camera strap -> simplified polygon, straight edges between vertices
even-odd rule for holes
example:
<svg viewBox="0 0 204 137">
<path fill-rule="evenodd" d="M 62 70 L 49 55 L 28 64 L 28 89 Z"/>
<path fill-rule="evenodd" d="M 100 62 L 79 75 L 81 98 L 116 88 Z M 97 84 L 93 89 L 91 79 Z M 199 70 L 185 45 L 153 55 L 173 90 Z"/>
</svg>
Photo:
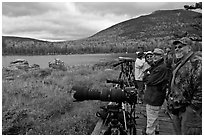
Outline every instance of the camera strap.
<svg viewBox="0 0 204 137">
<path fill-rule="evenodd" d="M 174 69 L 172 78 L 171 83 L 171 88 L 172 90 L 174 86 L 174 82 L 175 80 L 176 74 L 181 67 L 187 62 L 194 53 L 191 51 L 182 61 L 178 66 Z"/>
</svg>

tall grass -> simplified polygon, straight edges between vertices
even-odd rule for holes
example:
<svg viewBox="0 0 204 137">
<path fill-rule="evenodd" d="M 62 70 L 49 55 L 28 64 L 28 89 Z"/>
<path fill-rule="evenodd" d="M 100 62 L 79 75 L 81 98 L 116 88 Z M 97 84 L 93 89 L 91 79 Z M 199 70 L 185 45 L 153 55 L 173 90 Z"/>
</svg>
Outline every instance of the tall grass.
<svg viewBox="0 0 204 137">
<path fill-rule="evenodd" d="M 71 87 L 76 84 L 83 85 L 90 88 L 96 89 L 100 89 L 106 87 L 111 87 L 111 85 L 105 83 L 105 79 L 117 78 L 118 71 L 114 70 L 105 70 L 105 68 L 95 69 L 89 66 L 74 66 L 76 67 L 71 67 L 66 71 L 55 71 L 47 69 L 42 69 L 29 72 L 17 73 L 12 73 L 13 79 L 11 80 L 6 79 L 7 75 L 11 76 L 11 72 L 5 72 L 3 69 L 2 86 L 2 134 L 10 134 L 15 135 L 19 134 L 24 135 L 24 134 L 33 135 L 85 135 L 91 133 L 98 119 L 95 115 L 101 105 L 105 104 L 107 102 L 95 101 L 73 102 Z"/>
</svg>

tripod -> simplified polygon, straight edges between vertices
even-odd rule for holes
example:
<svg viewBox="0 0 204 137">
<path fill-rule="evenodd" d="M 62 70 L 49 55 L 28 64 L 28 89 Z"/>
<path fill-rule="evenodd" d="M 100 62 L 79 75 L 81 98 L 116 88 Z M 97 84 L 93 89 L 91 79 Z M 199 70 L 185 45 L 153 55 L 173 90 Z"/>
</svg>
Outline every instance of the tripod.
<svg viewBox="0 0 204 137">
<path fill-rule="evenodd" d="M 126 57 L 119 57 L 119 63 L 114 64 L 113 66 L 115 67 L 119 65 L 121 66 L 120 69 L 120 73 L 118 79 L 119 81 L 123 81 L 127 87 L 135 86 L 135 79 L 133 69 L 133 65 L 134 59 Z"/>
<path fill-rule="evenodd" d="M 137 92 L 135 87 L 135 83 L 134 81 L 135 79 L 133 71 L 133 65 L 134 59 L 126 57 L 119 57 L 119 63 L 114 64 L 113 66 L 116 67 L 119 65 L 120 65 L 120 72 L 119 76 L 117 80 L 107 80 L 107 83 L 111 83 L 116 84 L 116 88 L 118 84 L 120 88 L 126 92 L 126 95 L 128 99 L 128 101 L 118 103 L 119 107 L 121 111 L 120 111 L 122 115 L 123 119 L 122 126 L 123 127 L 121 131 L 121 126 L 119 126 L 117 134 L 118 133 L 133 135 L 136 135 L 136 121 L 135 110 L 135 106 L 137 102 Z M 108 129 L 106 133 L 110 133 L 111 135 L 112 131 L 111 128 Z M 119 122 L 114 122 L 117 123 Z M 116 119 L 115 121 L 117 121 Z"/>
</svg>

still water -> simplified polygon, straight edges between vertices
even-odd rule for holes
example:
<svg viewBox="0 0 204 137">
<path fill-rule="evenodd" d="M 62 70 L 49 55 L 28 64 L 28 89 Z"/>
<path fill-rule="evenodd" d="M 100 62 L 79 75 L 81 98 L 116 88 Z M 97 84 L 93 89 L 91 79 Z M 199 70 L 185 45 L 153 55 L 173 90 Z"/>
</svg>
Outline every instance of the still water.
<svg viewBox="0 0 204 137">
<path fill-rule="evenodd" d="M 41 65 L 39 66 L 42 68 L 46 68 L 48 67 L 48 63 L 49 61 L 53 61 L 56 57 L 57 58 L 63 61 L 64 61 L 65 64 L 70 66 L 73 65 L 78 65 L 93 64 L 102 61 L 108 60 L 112 60 L 116 59 L 120 56 L 126 57 L 130 57 L 134 58 L 136 56 L 133 54 L 125 54 L 120 53 L 116 54 L 84 54 L 66 55 L 59 55 L 35 56 L 2 56 L 2 67 L 6 67 L 9 66 L 10 62 L 15 60 L 18 59 L 23 59 L 27 60 L 30 65 L 35 64 Z"/>
</svg>

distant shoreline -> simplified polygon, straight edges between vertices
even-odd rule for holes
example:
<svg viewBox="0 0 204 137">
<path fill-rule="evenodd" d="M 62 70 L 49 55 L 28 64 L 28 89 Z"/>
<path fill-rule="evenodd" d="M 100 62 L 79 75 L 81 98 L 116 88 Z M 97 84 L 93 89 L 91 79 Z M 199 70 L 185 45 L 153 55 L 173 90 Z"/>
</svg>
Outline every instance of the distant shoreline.
<svg viewBox="0 0 204 137">
<path fill-rule="evenodd" d="M 65 55 L 70 55 L 68 56 L 73 55 L 96 55 L 105 54 L 109 55 L 114 54 L 136 54 L 134 53 L 77 53 L 75 54 L 43 54 L 45 55 L 41 54 L 43 55 L 38 54 L 34 55 L 25 55 L 27 54 L 23 55 L 17 54 L 8 55 L 2 54 L 2 56 L 56 56 L 60 55 L 58 56 Z"/>
<path fill-rule="evenodd" d="M 105 54 L 99 53 L 101 54 L 80 54 L 62 55 L 45 55 L 27 56 L 20 56 L 16 55 L 6 56 L 2 56 L 2 67 L 6 67 L 9 66 L 10 62 L 15 60 L 18 59 L 23 59 L 27 60 L 29 64 L 36 64 L 40 65 L 41 68 L 45 68 L 48 67 L 48 63 L 49 61 L 53 61 L 55 58 L 59 58 L 60 60 L 64 61 L 66 65 L 76 65 L 83 64 L 81 65 L 88 64 L 93 64 L 101 61 L 108 60 L 112 60 L 116 59 L 120 56 L 126 57 L 130 57 L 135 58 L 136 56 L 136 54 L 132 53 L 127 54 L 123 53 L 113 53 L 107 54 L 109 53 L 103 53 Z"/>
</svg>

